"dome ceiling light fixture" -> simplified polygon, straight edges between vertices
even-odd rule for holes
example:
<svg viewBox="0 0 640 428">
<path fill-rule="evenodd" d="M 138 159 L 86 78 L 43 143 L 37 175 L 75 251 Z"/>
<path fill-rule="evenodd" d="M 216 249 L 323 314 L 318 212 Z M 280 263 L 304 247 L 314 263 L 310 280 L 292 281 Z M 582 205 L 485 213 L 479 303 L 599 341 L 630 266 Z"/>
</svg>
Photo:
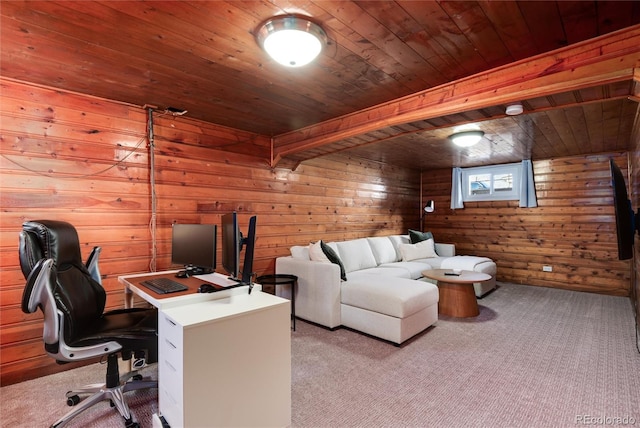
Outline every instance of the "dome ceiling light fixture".
<svg viewBox="0 0 640 428">
<path fill-rule="evenodd" d="M 522 104 L 518 103 L 513 103 L 515 104 L 508 105 L 506 108 L 506 114 L 510 116 L 512 116 L 519 115 L 523 113 L 523 108 Z"/>
<path fill-rule="evenodd" d="M 320 53 L 327 43 L 327 37 L 325 31 L 317 24 L 304 17 L 296 15 L 285 15 L 269 19 L 258 29 L 256 37 L 259 44 L 267 53 L 270 57 L 280 64 L 289 67 L 301 67 L 313 61 Z"/>
<path fill-rule="evenodd" d="M 469 131 L 459 132 L 454 134 L 449 137 L 453 143 L 460 147 L 468 147 L 472 146 L 476 144 L 481 140 L 484 135 L 484 131 L 475 130 L 473 131 Z"/>
</svg>

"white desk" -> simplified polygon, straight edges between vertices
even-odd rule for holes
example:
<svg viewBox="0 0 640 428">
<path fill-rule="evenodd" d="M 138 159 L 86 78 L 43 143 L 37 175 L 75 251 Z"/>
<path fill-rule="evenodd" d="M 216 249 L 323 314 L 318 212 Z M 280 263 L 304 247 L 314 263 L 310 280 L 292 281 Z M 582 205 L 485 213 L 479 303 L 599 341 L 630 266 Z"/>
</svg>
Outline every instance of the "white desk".
<svg viewBox="0 0 640 428">
<path fill-rule="evenodd" d="M 194 293 L 203 281 L 196 278 L 176 279 L 189 287 L 188 291 L 165 297 L 140 286 L 139 282 L 150 277 L 169 274 L 173 272 L 154 274 L 122 276 L 118 279 L 125 287 L 129 306 L 134 293 L 158 308 L 158 337 L 159 415 L 154 416 L 154 426 L 161 426 L 159 416 L 163 417 L 171 427 L 229 426 L 289 426 L 291 421 L 291 358 L 290 301 L 263 292 L 257 285 L 249 295 L 247 286 L 210 293 Z"/>
<path fill-rule="evenodd" d="M 197 293 L 198 286 L 208 281 L 201 279 L 197 276 L 186 278 L 176 278 L 175 275 L 179 270 L 173 270 L 153 273 L 137 274 L 122 276 L 118 277 L 119 282 L 124 285 L 125 298 L 124 301 L 125 308 L 133 307 L 134 296 L 137 295 L 155 307 L 161 309 L 188 304 L 198 303 L 211 300 L 215 300 L 241 294 L 248 294 L 248 286 L 225 289 L 212 293 Z M 150 278 L 166 277 L 185 285 L 190 288 L 183 292 L 173 293 L 162 295 L 156 293 L 141 285 L 140 282 Z M 217 273 L 212 275 L 214 275 L 220 278 L 220 283 L 226 282 L 226 276 Z M 255 284 L 252 293 L 261 289 L 260 284 Z"/>
</svg>

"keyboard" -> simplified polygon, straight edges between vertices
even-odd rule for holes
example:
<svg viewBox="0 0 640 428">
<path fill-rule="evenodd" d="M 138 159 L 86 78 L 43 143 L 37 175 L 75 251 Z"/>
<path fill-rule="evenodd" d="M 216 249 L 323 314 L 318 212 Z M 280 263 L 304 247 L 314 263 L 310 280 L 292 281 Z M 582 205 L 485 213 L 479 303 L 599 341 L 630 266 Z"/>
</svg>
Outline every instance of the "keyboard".
<svg viewBox="0 0 640 428">
<path fill-rule="evenodd" d="M 159 294 L 164 294 L 182 291 L 188 290 L 188 287 L 180 283 L 175 281 L 168 278 L 156 278 L 158 279 L 153 279 L 142 281 L 141 284 L 151 290 Z"/>
</svg>

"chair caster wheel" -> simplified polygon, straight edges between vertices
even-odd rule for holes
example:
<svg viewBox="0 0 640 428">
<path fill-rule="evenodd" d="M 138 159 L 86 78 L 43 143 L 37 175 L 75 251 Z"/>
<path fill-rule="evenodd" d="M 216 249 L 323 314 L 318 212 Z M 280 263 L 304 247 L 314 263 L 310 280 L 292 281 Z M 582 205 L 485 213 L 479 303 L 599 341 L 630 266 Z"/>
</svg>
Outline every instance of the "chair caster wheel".
<svg viewBox="0 0 640 428">
<path fill-rule="evenodd" d="M 138 423 L 130 420 L 129 420 L 125 422 L 125 427 L 128 428 L 138 428 L 140 427 Z"/>
<path fill-rule="evenodd" d="M 67 405 L 69 406 L 73 406 L 77 405 L 80 401 L 80 397 L 78 395 L 74 395 L 67 398 Z"/>
<path fill-rule="evenodd" d="M 143 376 L 139 374 L 133 375 L 131 379 L 135 381 L 141 381 L 143 378 Z"/>
</svg>

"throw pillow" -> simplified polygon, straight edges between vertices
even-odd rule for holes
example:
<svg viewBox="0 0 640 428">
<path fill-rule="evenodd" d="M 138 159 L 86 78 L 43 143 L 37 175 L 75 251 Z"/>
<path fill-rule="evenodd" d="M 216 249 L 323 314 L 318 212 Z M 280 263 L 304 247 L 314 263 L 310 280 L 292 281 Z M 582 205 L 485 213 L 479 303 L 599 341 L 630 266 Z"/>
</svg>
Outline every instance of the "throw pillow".
<svg viewBox="0 0 640 428">
<path fill-rule="evenodd" d="M 432 234 L 429 230 L 429 232 L 423 232 L 409 229 L 409 233 L 411 244 L 416 244 L 416 243 L 430 239 L 434 239 Z"/>
<path fill-rule="evenodd" d="M 324 242 L 320 241 L 321 248 L 328 260 L 333 263 L 338 265 L 340 268 L 340 273 L 342 281 L 347 281 L 345 269 L 343 264 L 339 257 L 333 249 L 326 244 Z"/>
<path fill-rule="evenodd" d="M 321 243 L 323 242 L 320 240 L 316 242 L 309 245 L 309 256 L 312 261 L 317 261 L 322 262 L 329 263 L 330 261 L 322 250 Z"/>
<path fill-rule="evenodd" d="M 422 241 L 416 244 L 402 244 L 399 246 L 403 261 L 409 261 L 428 258 L 437 257 L 435 250 L 434 246 L 435 247 L 433 239 L 427 239 L 429 240 Z"/>
</svg>

